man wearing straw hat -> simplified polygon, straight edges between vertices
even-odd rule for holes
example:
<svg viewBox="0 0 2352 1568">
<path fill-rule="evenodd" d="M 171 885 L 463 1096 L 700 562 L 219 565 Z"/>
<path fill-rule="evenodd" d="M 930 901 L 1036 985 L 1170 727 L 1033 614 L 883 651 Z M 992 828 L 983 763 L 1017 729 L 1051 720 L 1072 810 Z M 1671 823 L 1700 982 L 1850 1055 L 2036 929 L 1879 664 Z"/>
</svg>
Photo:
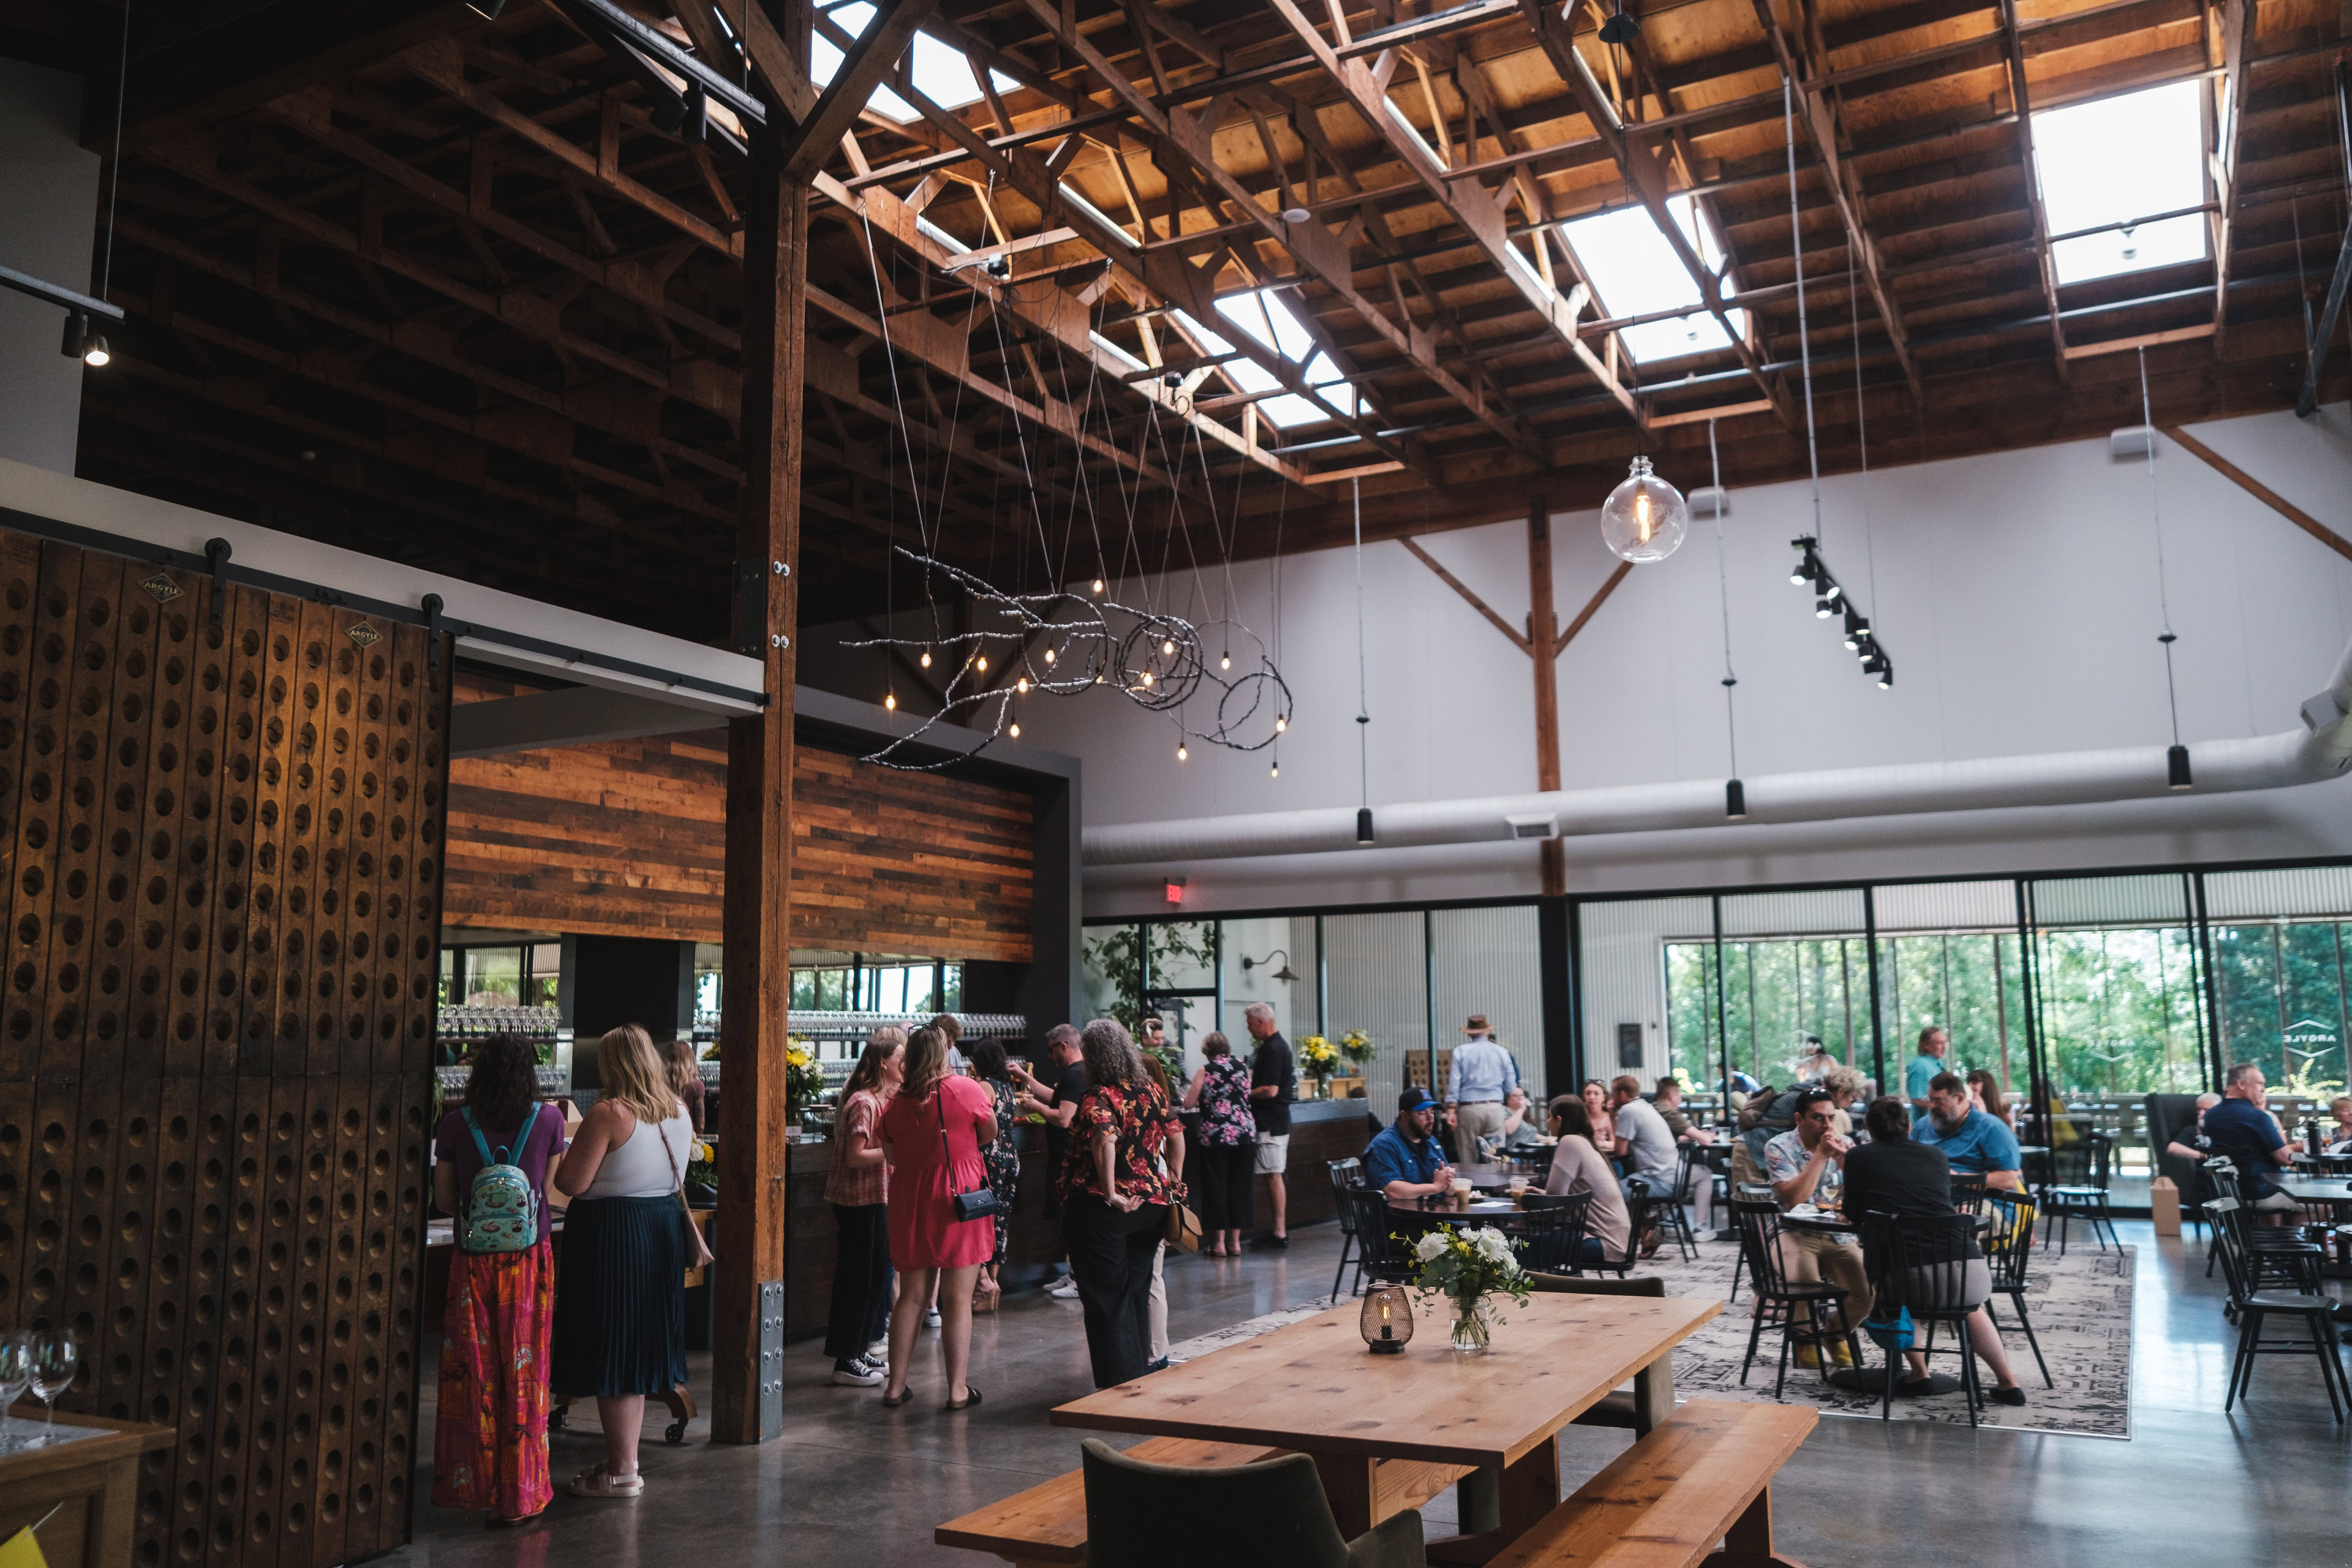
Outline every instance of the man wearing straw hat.
<svg viewBox="0 0 2352 1568">
<path fill-rule="evenodd" d="M 1471 1014 L 1464 1028 L 1465 1041 L 1453 1051 L 1445 1102 L 1445 1121 L 1454 1131 L 1458 1163 L 1467 1164 L 1480 1162 L 1479 1139 L 1500 1141 L 1507 1118 L 1505 1099 L 1519 1083 L 1516 1062 L 1509 1052 L 1494 1040 L 1486 1015 Z"/>
</svg>

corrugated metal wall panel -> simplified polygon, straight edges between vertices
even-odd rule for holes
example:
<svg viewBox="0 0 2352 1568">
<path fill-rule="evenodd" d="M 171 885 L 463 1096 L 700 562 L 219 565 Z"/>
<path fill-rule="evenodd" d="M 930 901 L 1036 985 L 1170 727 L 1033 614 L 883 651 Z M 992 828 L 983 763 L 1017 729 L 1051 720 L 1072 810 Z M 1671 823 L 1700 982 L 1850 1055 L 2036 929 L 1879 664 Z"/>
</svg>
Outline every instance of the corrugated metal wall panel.
<svg viewBox="0 0 2352 1568">
<path fill-rule="evenodd" d="M 1465 1019 L 1473 1012 L 1486 1014 L 1498 1039 L 1513 1053 L 1533 1104 L 1541 1105 L 1545 1092 L 1538 913 L 1532 906 L 1434 910 L 1433 923 L 1438 1045 L 1442 1049 L 1458 1042 Z"/>
</svg>

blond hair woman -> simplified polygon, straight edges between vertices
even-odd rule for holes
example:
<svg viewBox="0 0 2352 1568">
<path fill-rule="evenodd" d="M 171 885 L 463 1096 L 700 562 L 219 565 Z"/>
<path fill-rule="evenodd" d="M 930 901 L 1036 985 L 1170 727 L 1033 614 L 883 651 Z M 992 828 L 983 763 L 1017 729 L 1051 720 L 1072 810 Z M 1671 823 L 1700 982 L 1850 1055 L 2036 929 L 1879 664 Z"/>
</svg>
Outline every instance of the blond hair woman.
<svg viewBox="0 0 2352 1568">
<path fill-rule="evenodd" d="M 666 1392 L 685 1381 L 683 1273 L 709 1257 L 679 1197 L 691 1145 L 691 1126 L 663 1057 L 642 1026 L 628 1023 L 602 1037 L 594 1048 L 603 1093 L 587 1113 L 551 1184 L 571 1197 L 559 1269 L 551 1356 L 553 1391 L 572 1397 L 595 1397 L 607 1458 L 571 1480 L 573 1494 L 594 1498 L 635 1497 L 644 1490 L 636 1453 L 646 1395 Z"/>
</svg>

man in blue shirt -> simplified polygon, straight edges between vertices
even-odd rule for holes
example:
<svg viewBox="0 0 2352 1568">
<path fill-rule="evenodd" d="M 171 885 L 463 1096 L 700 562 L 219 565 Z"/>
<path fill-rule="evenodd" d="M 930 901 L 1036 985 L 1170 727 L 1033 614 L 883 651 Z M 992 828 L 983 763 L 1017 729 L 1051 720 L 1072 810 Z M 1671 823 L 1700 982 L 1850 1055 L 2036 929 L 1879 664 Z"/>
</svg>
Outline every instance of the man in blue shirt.
<svg viewBox="0 0 2352 1568">
<path fill-rule="evenodd" d="M 1943 1064 L 1949 1049 L 1948 1035 L 1944 1029 L 1931 1026 L 1920 1031 L 1916 1055 L 1906 1065 L 1905 1089 L 1915 1114 L 1926 1112 L 1932 1080 L 1945 1071 Z"/>
<path fill-rule="evenodd" d="M 1436 1117 L 1435 1101 L 1418 1086 L 1408 1087 L 1401 1093 L 1396 1122 L 1372 1138 L 1362 1159 L 1368 1184 L 1392 1201 L 1451 1192 L 1454 1174 L 1433 1136 Z"/>
<path fill-rule="evenodd" d="M 1512 1054 L 1494 1039 L 1485 1014 L 1472 1014 L 1465 1028 L 1465 1041 L 1452 1052 L 1444 1110 L 1444 1123 L 1454 1131 L 1454 1147 L 1464 1163 L 1474 1163 L 1479 1158 L 1477 1144 L 1479 1138 L 1499 1140 L 1507 1114 L 1504 1105 L 1510 1092 L 1519 1082 Z"/>
<path fill-rule="evenodd" d="M 2016 1190 L 2021 1187 L 2020 1146 L 2006 1123 L 1970 1104 L 1966 1081 L 1954 1073 L 1937 1074 L 1927 1088 L 1927 1112 L 1913 1124 L 1912 1139 L 1942 1150 L 1955 1173 L 1980 1174 L 1989 1189 Z"/>
<path fill-rule="evenodd" d="M 2268 1179 L 2292 1162 L 2292 1152 L 2274 1120 L 2266 1110 L 2266 1083 L 2260 1067 L 2242 1062 L 2227 1068 L 2223 1100 L 2203 1113 L 2202 1129 L 2210 1143 L 2210 1155 L 2229 1158 L 2236 1167 L 2251 1207 L 2267 1213 L 2284 1213 L 2301 1206 Z"/>
</svg>

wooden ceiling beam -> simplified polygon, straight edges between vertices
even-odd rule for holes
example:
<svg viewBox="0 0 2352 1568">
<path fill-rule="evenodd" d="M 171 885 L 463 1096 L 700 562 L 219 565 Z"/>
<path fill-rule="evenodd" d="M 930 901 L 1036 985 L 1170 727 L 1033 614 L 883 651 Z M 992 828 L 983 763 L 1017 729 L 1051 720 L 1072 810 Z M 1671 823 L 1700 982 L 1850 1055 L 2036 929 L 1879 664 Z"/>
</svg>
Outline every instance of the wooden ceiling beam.
<svg viewBox="0 0 2352 1568">
<path fill-rule="evenodd" d="M 797 126 L 782 132 L 779 163 L 782 176 L 790 183 L 804 183 L 835 155 L 843 137 L 854 131 L 867 100 L 908 50 L 917 29 L 937 7 L 940 0 L 874 0 L 877 13 L 844 50 L 844 58 L 815 104 Z M 755 8 L 761 0 L 748 0 Z"/>
<path fill-rule="evenodd" d="M 1767 372 L 1753 344 L 1729 319 L 1718 279 L 1696 253 L 1668 208 L 1669 182 L 1654 151 L 1621 119 L 1578 52 L 1570 26 L 1543 0 L 1521 0 L 1521 9 L 1556 72 L 1577 97 L 1592 129 L 1608 148 L 1629 191 L 1636 194 L 1699 292 L 1703 306 L 1727 334 L 1736 355 L 1788 428 L 1798 423 L 1782 384 Z"/>
<path fill-rule="evenodd" d="M 1259 237 L 1285 250 L 1302 272 L 1331 290 L 1410 363 L 1519 452 L 1548 467 L 1550 457 L 1534 434 L 1440 364 L 1431 336 L 1409 321 L 1396 323 L 1355 288 L 1347 241 L 1315 219 L 1291 226 L 1268 210 L 1217 158 L 1211 135 L 1218 114 L 1193 115 L 1181 108 L 1161 109 L 1047 0 L 1023 0 L 1036 21 L 1086 65 L 1162 146 L 1173 147 L 1197 175 L 1220 191 L 1257 227 Z M 1372 444 L 1435 483 L 1436 477 L 1424 458 L 1375 439 Z M 1329 400 L 1316 393 L 1315 401 L 1329 408 Z M 1361 422 L 1348 418 L 1351 429 Z"/>
<path fill-rule="evenodd" d="M 1801 39 L 1793 39 L 1784 31 L 1771 0 L 1753 0 L 1755 14 L 1780 62 L 1785 79 L 1803 97 L 1803 123 L 1819 160 L 1821 175 L 1831 191 L 1859 273 L 1872 299 L 1915 402 L 1925 402 L 1922 382 L 1901 313 L 1886 278 L 1884 259 L 1867 226 L 1866 199 L 1859 180 L 1844 161 L 1837 108 L 1818 71 L 1818 60 Z"/>
<path fill-rule="evenodd" d="M 2049 231 L 2031 131 L 2031 97 L 2026 78 L 2024 47 L 2014 0 L 1997 0 L 2009 75 L 2015 138 L 2032 226 L 2032 237 L 2052 342 L 2055 370 L 2062 385 L 2070 384 L 2071 374 Z"/>
<path fill-rule="evenodd" d="M 2240 164 L 2246 119 L 2244 101 L 2249 86 L 2245 65 L 2255 35 L 2255 0 L 2221 0 L 2212 16 L 2221 31 L 2220 48 L 2224 73 L 2221 80 L 2219 112 L 2214 117 L 2217 148 L 2208 158 L 2217 206 L 2209 218 L 2209 234 L 2215 263 L 2215 289 L 2212 322 L 2213 354 L 2217 363 L 2223 357 L 2227 321 L 2227 297 L 2232 261 Z"/>
</svg>

